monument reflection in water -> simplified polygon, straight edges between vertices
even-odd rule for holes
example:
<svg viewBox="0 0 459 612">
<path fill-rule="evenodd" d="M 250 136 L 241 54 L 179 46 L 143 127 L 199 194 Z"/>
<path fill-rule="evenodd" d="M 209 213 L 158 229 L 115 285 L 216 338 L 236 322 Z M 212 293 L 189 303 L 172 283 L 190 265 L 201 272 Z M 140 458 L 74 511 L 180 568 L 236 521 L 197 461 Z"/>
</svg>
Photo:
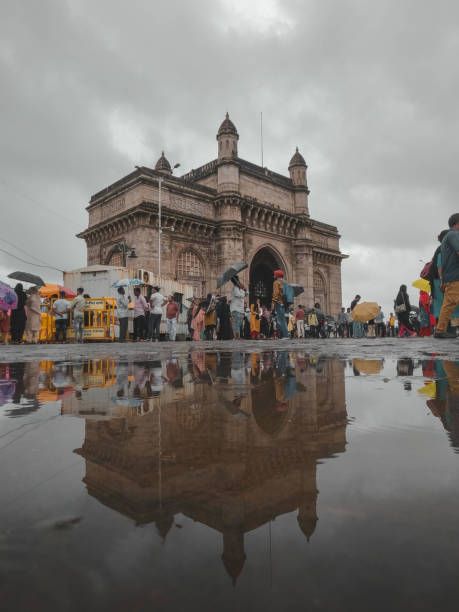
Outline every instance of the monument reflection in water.
<svg viewBox="0 0 459 612">
<path fill-rule="evenodd" d="M 186 359 L 171 358 L 163 362 L 112 363 L 107 361 L 91 364 L 65 366 L 66 383 L 76 390 L 62 399 L 62 412 L 85 418 L 85 441 L 75 452 L 85 458 L 85 483 L 89 494 L 105 505 L 141 524 L 154 522 L 160 535 L 165 539 L 177 514 L 182 514 L 220 532 L 222 536 L 222 561 L 234 584 L 243 569 L 245 560 L 244 535 L 282 514 L 297 511 L 298 528 L 309 542 L 318 521 L 316 506 L 318 492 L 316 476 L 317 461 L 345 451 L 347 419 L 344 382 L 344 364 L 336 360 L 323 361 L 301 353 L 274 352 L 258 353 L 219 353 L 191 351 Z M 98 375 L 104 377 L 105 387 L 91 387 Z"/>
</svg>

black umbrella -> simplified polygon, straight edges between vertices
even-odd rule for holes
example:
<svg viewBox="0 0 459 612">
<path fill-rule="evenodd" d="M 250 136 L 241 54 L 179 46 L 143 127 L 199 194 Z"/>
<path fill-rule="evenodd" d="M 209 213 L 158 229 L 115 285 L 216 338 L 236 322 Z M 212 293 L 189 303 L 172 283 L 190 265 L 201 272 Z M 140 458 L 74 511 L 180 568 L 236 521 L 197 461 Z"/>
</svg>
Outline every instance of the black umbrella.
<svg viewBox="0 0 459 612">
<path fill-rule="evenodd" d="M 224 284 L 229 281 L 240 272 L 248 267 L 248 263 L 238 262 L 233 264 L 228 268 L 224 271 L 222 275 L 218 277 L 217 282 L 217 288 L 220 288 Z"/>
<path fill-rule="evenodd" d="M 304 292 L 304 288 L 301 285 L 297 284 L 291 284 L 292 289 L 293 287 L 294 297 L 296 297 L 303 293 Z"/>
<path fill-rule="evenodd" d="M 38 288 L 44 285 L 46 283 L 39 276 L 25 272 L 17 271 L 8 275 L 9 278 L 17 280 L 22 281 L 36 285 Z"/>
</svg>

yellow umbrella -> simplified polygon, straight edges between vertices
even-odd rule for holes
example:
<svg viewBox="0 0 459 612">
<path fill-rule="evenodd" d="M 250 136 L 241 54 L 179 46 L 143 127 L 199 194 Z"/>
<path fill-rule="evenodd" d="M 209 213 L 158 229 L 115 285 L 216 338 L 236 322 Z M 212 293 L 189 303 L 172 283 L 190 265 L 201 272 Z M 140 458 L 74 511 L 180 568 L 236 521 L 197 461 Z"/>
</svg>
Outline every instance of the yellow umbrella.
<svg viewBox="0 0 459 612">
<path fill-rule="evenodd" d="M 418 279 L 412 283 L 412 286 L 422 291 L 429 293 L 431 292 L 431 286 L 429 281 L 425 279 L 421 278 Z"/>
<path fill-rule="evenodd" d="M 378 374 L 382 369 L 383 365 L 381 360 L 373 360 L 353 359 L 353 365 L 356 370 L 363 374 L 371 375 L 372 374 Z"/>
<path fill-rule="evenodd" d="M 352 319 L 355 321 L 364 323 L 375 318 L 378 313 L 380 309 L 379 305 L 374 302 L 362 302 L 355 306 L 351 313 Z"/>
</svg>

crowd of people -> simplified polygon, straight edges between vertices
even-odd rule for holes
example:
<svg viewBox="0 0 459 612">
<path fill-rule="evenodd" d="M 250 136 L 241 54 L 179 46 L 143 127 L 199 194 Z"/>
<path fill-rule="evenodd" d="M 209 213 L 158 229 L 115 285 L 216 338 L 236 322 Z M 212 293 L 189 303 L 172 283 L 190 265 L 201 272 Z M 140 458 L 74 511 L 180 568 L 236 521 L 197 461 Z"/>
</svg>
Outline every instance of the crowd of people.
<svg viewBox="0 0 459 612">
<path fill-rule="evenodd" d="M 420 290 L 418 306 L 412 304 L 405 285 L 401 285 L 394 301 L 394 311 L 386 318 L 380 307 L 373 319 L 363 321 L 353 317 L 354 310 L 361 301 L 361 296 L 357 294 L 348 308 L 342 307 L 336 319 L 325 314 L 318 302 L 311 309 L 301 305 L 293 307 L 293 298 L 286 300 L 286 285 L 283 270 L 275 270 L 273 275 L 272 296 L 270 303 L 265 303 L 257 296 L 250 304 L 247 289 L 236 275 L 231 280 L 233 284 L 230 300 L 226 295 L 208 294 L 205 299 L 193 299 L 187 310 L 188 340 L 276 339 L 341 337 L 340 338 L 428 336 L 439 338 L 457 338 L 456 327 L 451 324 L 459 321 L 459 212 L 449 218 L 449 228 L 438 235 L 439 244 L 430 262 L 424 266 L 420 277 L 426 281 L 426 287 Z M 164 313 L 168 339 L 175 342 L 177 335 L 177 325 L 184 306 L 176 302 L 173 295 L 163 296 L 159 286 L 148 287 L 145 297 L 138 286 L 133 289 L 133 299 L 123 287 L 119 287 L 116 302 L 116 313 L 119 326 L 119 342 L 128 340 L 128 325 L 131 315 L 133 319 L 132 341 L 159 341 Z M 9 312 L 0 310 L 0 342 L 6 342 L 9 335 L 11 344 L 39 342 L 41 326 L 41 301 L 36 286 L 24 291 L 22 284 L 16 284 L 17 308 Z M 51 313 L 55 320 L 55 342 L 67 342 L 67 327 L 72 320 L 75 342 L 84 342 L 84 315 L 86 295 L 83 288 L 78 288 L 76 297 L 69 301 L 63 292 L 52 303 Z"/>
</svg>

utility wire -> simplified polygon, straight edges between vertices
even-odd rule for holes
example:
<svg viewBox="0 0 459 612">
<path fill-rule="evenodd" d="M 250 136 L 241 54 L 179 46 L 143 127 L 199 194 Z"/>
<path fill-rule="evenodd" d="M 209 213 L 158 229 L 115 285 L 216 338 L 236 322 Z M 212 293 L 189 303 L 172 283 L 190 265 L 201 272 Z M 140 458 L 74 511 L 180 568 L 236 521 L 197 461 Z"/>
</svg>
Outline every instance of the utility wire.
<svg viewBox="0 0 459 612">
<path fill-rule="evenodd" d="M 0 251 L 28 265 L 34 266 L 36 267 L 52 269 L 58 271 L 62 273 L 66 272 L 53 266 L 36 264 L 38 263 L 29 262 L 11 253 L 1 248 L 0 247 Z"/>
<path fill-rule="evenodd" d="M 0 241 L 4 242 L 15 249 L 22 252 L 23 253 L 28 256 L 31 257 L 37 261 L 41 262 L 43 264 L 47 264 L 49 263 L 45 261 L 40 259 L 35 256 L 5 239 L 1 237 L 0 236 Z M 48 266 L 51 267 L 53 266 Z"/>
<path fill-rule="evenodd" d="M 0 177 L 0 182 L 8 188 L 14 190 L 14 193 L 42 208 L 52 215 L 57 215 L 74 225 L 75 221 L 58 211 L 52 209 L 41 202 L 38 201 L 23 192 L 20 191 L 16 188 L 8 184 L 4 179 Z"/>
</svg>

